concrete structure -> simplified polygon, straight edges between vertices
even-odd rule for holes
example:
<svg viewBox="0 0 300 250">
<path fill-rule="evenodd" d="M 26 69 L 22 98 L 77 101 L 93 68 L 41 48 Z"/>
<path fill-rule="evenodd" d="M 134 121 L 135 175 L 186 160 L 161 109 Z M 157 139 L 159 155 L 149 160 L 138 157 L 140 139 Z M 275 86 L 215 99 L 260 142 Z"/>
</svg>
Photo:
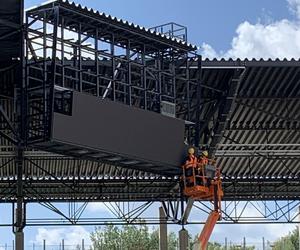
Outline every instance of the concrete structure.
<svg viewBox="0 0 300 250">
<path fill-rule="evenodd" d="M 159 210 L 160 223 L 159 234 L 159 249 L 162 250 L 167 250 L 168 248 L 168 237 L 166 219 L 166 215 L 164 210 L 163 207 L 160 207 Z"/>
<path fill-rule="evenodd" d="M 185 229 L 183 229 L 179 231 L 179 249 L 182 250 L 188 250 L 189 244 L 188 231 Z"/>
</svg>

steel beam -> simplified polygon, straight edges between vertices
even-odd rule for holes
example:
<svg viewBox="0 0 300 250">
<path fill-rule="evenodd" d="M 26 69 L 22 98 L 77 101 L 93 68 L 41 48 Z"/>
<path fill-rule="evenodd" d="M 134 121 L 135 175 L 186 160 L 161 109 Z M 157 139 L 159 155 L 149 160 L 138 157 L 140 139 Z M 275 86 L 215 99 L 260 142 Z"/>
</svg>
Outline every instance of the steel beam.
<svg viewBox="0 0 300 250">
<path fill-rule="evenodd" d="M 16 250 L 23 250 L 24 248 L 24 235 L 23 230 L 25 226 L 26 222 L 25 221 L 25 207 L 23 189 L 23 182 L 22 177 L 23 173 L 24 153 L 23 147 L 19 147 L 17 150 L 16 169 L 17 177 L 17 181 L 16 185 L 17 185 L 16 195 L 17 199 L 16 202 L 17 205 L 15 214 L 15 226 L 14 230 L 15 234 Z"/>
<path fill-rule="evenodd" d="M 228 123 L 233 110 L 235 104 L 235 100 L 237 95 L 241 80 L 245 71 L 245 70 L 242 71 L 238 69 L 239 70 L 235 70 L 225 95 L 219 107 L 216 125 L 214 127 L 212 132 L 213 134 L 212 140 L 209 145 L 209 154 L 213 157 L 215 153 L 217 148 L 218 143 L 220 142 L 225 132 L 225 129 Z"/>
<path fill-rule="evenodd" d="M 182 216 L 181 220 L 180 220 L 182 224 L 183 225 L 187 224 L 188 219 L 194 203 L 194 199 L 193 198 L 189 198 L 187 202 L 186 207 Z"/>
<path fill-rule="evenodd" d="M 201 92 L 202 86 L 201 88 L 202 80 L 202 57 L 200 56 L 197 57 L 198 61 L 197 78 L 197 85 L 196 104 L 197 102 L 196 109 L 196 118 L 195 129 L 194 146 L 199 147 L 201 130 L 200 125 L 201 127 L 201 122 L 200 118 L 201 114 L 201 104 L 200 106 L 201 100 Z"/>
</svg>

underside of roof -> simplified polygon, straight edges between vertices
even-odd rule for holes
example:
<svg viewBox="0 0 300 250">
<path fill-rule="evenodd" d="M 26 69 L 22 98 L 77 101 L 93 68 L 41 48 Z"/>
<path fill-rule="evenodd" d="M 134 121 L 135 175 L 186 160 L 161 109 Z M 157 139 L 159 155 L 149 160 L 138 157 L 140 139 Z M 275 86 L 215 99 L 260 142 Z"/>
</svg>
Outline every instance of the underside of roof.
<svg viewBox="0 0 300 250">
<path fill-rule="evenodd" d="M 239 88 L 235 97 L 230 114 L 226 117 L 227 121 L 222 136 L 216 145 L 212 145 L 213 137 L 218 135 L 212 133 L 212 138 L 209 142 L 211 147 L 214 147 L 214 153 L 222 170 L 224 178 L 299 178 L 300 167 L 299 163 L 300 153 L 300 139 L 299 134 L 300 130 L 300 118 L 299 114 L 300 102 L 300 73 L 299 69 L 300 62 L 295 60 L 287 61 L 264 61 L 248 61 L 240 62 L 240 64 L 245 66 L 240 79 Z M 226 85 L 226 78 L 233 74 L 231 69 L 225 67 L 231 67 L 239 61 L 214 61 L 203 61 L 203 84 L 212 88 L 215 90 L 208 89 L 203 91 L 202 100 L 209 99 L 219 90 L 224 90 L 224 82 Z M 202 106 L 202 116 L 203 120 L 212 119 L 206 115 L 213 107 L 211 102 Z M 214 70 L 208 67 L 216 67 Z"/>
<path fill-rule="evenodd" d="M 176 108 L 175 112 L 178 118 L 194 126 L 195 122 L 199 122 L 198 140 L 201 147 L 209 150 L 211 155 L 215 157 L 222 173 L 224 192 L 224 200 L 232 201 L 239 200 L 279 200 L 300 199 L 300 112 L 300 60 L 205 60 L 200 62 L 192 59 L 186 64 L 180 64 L 196 47 L 182 41 L 98 12 L 64 0 L 56 0 L 32 9 L 27 12 L 33 17 L 43 21 L 44 15 L 48 15 L 49 25 L 55 20 L 53 12 L 58 11 L 65 18 L 57 20 L 60 26 L 69 31 L 75 31 L 81 36 L 99 39 L 109 44 L 120 48 L 128 46 L 136 53 L 148 55 L 155 51 L 173 57 L 176 53 L 180 66 L 176 69 L 179 75 L 188 68 L 190 79 L 200 79 L 199 89 L 196 82 L 189 90 L 184 77 L 176 87 L 174 101 Z M 33 146 L 25 150 L 24 166 L 22 175 L 24 196 L 25 201 L 63 200 L 102 201 L 112 200 L 117 201 L 133 200 L 140 201 L 156 201 L 181 199 L 180 184 L 181 167 L 170 175 L 163 171 L 149 172 L 118 165 L 89 159 L 82 156 L 62 155 L 55 152 L 45 152 Z M 21 56 L 20 21 L 20 1 L 8 1 L 6 5 L 0 6 L 0 163 L 0 202 L 16 201 L 16 149 L 9 140 L 15 136 L 16 118 L 16 95 L 17 78 L 16 65 L 12 60 L 18 61 Z M 97 61 L 97 75 L 86 79 L 99 79 L 99 65 L 102 75 L 107 76 L 106 72 L 111 71 L 113 79 L 116 72 L 107 66 L 117 57 L 113 55 Z M 95 63 L 92 59 L 83 60 L 79 58 L 79 70 L 73 67 L 76 72 L 92 74 Z M 47 52 L 40 62 L 33 48 L 29 48 L 35 60 L 32 65 L 47 70 Z M 78 60 L 76 55 L 66 59 L 62 56 L 64 62 L 57 66 L 58 70 L 72 66 L 69 62 Z M 138 64 L 138 69 L 145 69 L 147 65 L 144 57 L 144 64 Z M 39 28 L 36 32 L 38 38 L 44 37 Z M 38 82 L 43 82 L 41 73 L 36 75 Z M 34 123 L 39 125 L 44 123 L 37 119 Z M 129 64 L 135 63 L 134 59 L 125 62 Z M 74 48 L 80 46 L 69 41 Z M 118 57 L 120 66 L 124 58 Z M 147 100 L 147 87 L 145 83 L 145 95 Z M 96 51 L 96 55 L 106 52 Z M 186 109 L 190 109 L 191 113 L 187 114 Z M 49 40 L 52 34 L 46 34 Z M 112 81 L 108 76 L 105 81 Z M 186 96 L 190 97 L 187 104 Z M 46 24 L 44 28 L 47 33 Z"/>
<path fill-rule="evenodd" d="M 295 60 L 287 61 L 265 61 L 217 60 L 209 61 L 202 61 L 202 81 L 203 89 L 201 93 L 202 104 L 201 109 L 201 123 L 210 131 L 210 138 L 202 138 L 201 142 L 210 145 L 217 160 L 218 166 L 222 169 L 225 200 L 238 200 L 299 199 L 300 191 L 299 178 L 300 160 L 300 118 L 299 114 L 300 102 L 300 62 Z M 47 199 L 58 200 L 62 199 L 97 200 L 113 199 L 118 200 L 153 200 L 176 199 L 180 197 L 178 181 L 178 176 L 169 177 L 112 165 L 32 150 L 27 150 L 26 155 L 26 166 L 23 177 L 27 182 L 24 188 L 26 195 L 26 199 L 34 201 L 38 192 L 40 200 Z M 238 68 L 239 87 L 222 133 L 218 133 L 212 128 L 213 120 L 219 116 L 211 112 L 220 96 L 224 96 L 226 88 L 233 77 Z M 13 148 L 2 137 L 0 157 L 1 162 L 0 172 L 1 184 L 3 188 L 2 201 L 7 201 L 14 189 L 15 177 L 15 166 L 12 160 L 14 156 Z M 8 103 L 6 109 L 11 110 Z"/>
</svg>

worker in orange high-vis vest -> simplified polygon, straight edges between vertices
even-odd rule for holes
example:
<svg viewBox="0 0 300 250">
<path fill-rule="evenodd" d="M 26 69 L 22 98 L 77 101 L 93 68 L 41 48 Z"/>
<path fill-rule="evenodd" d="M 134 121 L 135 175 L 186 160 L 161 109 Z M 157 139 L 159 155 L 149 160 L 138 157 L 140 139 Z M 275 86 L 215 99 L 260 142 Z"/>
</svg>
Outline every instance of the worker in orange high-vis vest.
<svg viewBox="0 0 300 250">
<path fill-rule="evenodd" d="M 203 151 L 201 155 L 198 160 L 198 164 L 201 166 L 205 167 L 208 163 L 209 159 L 208 158 L 208 151 Z"/>
<path fill-rule="evenodd" d="M 188 149 L 188 156 L 185 163 L 188 164 L 196 164 L 197 162 L 197 157 L 195 155 L 195 149 L 191 147 L 191 148 Z"/>
<path fill-rule="evenodd" d="M 199 185 L 205 185 L 205 180 L 203 179 L 205 175 L 205 168 L 208 164 L 209 159 L 208 158 L 208 153 L 207 151 L 203 151 L 198 159 L 197 163 L 196 176 L 197 174 L 196 180 L 196 184 Z"/>
<path fill-rule="evenodd" d="M 197 166 L 197 162 L 198 160 L 196 156 L 195 157 L 195 152 L 194 148 L 189 148 L 188 151 L 188 155 L 186 161 L 185 160 L 184 170 L 187 183 L 187 186 L 192 186 L 194 185 L 193 176 L 194 171 Z"/>
</svg>

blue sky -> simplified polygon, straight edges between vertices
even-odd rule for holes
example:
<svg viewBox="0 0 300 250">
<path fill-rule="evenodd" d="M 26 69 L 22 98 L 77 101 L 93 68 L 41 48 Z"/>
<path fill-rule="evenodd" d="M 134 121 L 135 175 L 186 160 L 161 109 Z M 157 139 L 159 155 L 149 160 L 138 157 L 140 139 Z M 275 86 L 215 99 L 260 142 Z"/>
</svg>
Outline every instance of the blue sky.
<svg viewBox="0 0 300 250">
<path fill-rule="evenodd" d="M 146 0 L 77 0 L 76 2 L 87 6 L 147 27 L 151 27 L 171 21 L 186 25 L 189 31 L 189 42 L 202 47 L 202 54 L 208 57 L 262 57 L 267 58 L 300 57 L 300 33 L 299 28 L 300 0 L 294 0 L 191 0 Z M 218 226 L 214 239 L 222 241 L 225 235 L 230 239 L 238 240 L 247 235 L 253 240 L 260 240 L 263 233 L 268 237 L 273 239 L 287 232 L 293 227 L 288 225 L 270 226 L 244 226 Z M 69 234 L 74 238 L 88 234 L 92 227 L 72 229 L 56 228 L 26 228 L 26 243 L 30 245 L 32 241 L 37 241 L 42 237 L 56 238 L 58 242 Z M 10 228 L 0 228 L 0 244 L 11 243 L 13 238 Z M 49 212 L 39 206 L 33 206 L 28 210 L 29 216 L 52 216 Z M 105 209 L 101 206 L 91 206 L 87 212 L 90 217 L 107 215 Z M 7 205 L 0 205 L 0 222 L 9 221 L 8 216 L 11 212 L 11 208 Z M 43 3 L 38 0 L 26 0 L 26 8 Z M 189 228 L 194 232 L 200 231 L 201 227 L 194 227 Z M 157 208 L 153 208 L 149 213 L 158 213 Z M 180 229 L 173 226 L 173 230 Z"/>
<path fill-rule="evenodd" d="M 217 50 L 228 50 L 232 39 L 239 24 L 245 21 L 256 24 L 259 20 L 264 21 L 271 17 L 275 20 L 279 20 L 285 18 L 293 18 L 290 11 L 287 9 L 288 4 L 286 0 L 245 0 L 241 1 L 237 0 L 190 0 L 186 1 L 180 0 L 130 0 L 126 1 L 122 0 L 76 0 L 75 2 L 132 22 L 142 25 L 146 27 L 151 27 L 173 21 L 187 26 L 189 30 L 189 38 L 190 42 L 200 46 L 204 41 L 212 46 Z M 38 0 L 26 0 L 26 7 L 34 6 L 44 1 Z"/>
</svg>

